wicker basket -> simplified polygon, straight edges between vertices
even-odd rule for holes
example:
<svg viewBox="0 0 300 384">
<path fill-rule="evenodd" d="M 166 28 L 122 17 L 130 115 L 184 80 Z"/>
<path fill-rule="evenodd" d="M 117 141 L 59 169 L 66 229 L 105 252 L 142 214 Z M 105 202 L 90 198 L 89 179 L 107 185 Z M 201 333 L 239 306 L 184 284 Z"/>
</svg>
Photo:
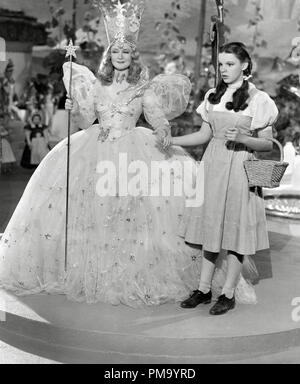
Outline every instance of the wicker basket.
<svg viewBox="0 0 300 384">
<path fill-rule="evenodd" d="M 278 145 L 280 152 L 281 157 L 280 161 L 268 160 L 263 160 L 255 159 L 244 161 L 244 166 L 248 179 L 249 187 L 254 187 L 275 188 L 279 187 L 282 178 L 289 164 L 290 163 L 284 162 L 283 149 L 281 145 L 277 140 L 273 139 L 267 139 Z"/>
</svg>

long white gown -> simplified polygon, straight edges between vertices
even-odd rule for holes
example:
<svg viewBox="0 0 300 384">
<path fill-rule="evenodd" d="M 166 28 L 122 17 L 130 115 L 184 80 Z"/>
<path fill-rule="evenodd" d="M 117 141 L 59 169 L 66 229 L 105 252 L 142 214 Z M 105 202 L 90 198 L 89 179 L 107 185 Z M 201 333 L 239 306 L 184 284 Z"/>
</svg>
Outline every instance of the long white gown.
<svg viewBox="0 0 300 384">
<path fill-rule="evenodd" d="M 71 135 L 71 156 L 68 261 L 66 272 L 64 247 L 67 141 L 62 141 L 46 156 L 32 177 L 8 225 L 0 243 L 0 286 L 21 295 L 45 292 L 65 294 L 72 300 L 94 303 L 99 301 L 114 304 L 124 304 L 135 307 L 142 305 L 154 305 L 181 300 L 187 297 L 192 289 L 197 289 L 199 281 L 201 258 L 200 252 L 188 246 L 177 233 L 186 203 L 185 197 L 129 195 L 100 196 L 106 185 L 114 189 L 111 174 L 104 183 L 103 164 L 115 165 L 117 177 L 126 159 L 128 165 L 138 161 L 150 169 L 153 161 L 194 161 L 180 148 L 172 148 L 166 153 L 157 146 L 156 138 L 151 130 L 135 126 L 142 112 L 157 132 L 170 128 L 166 116 L 171 119 L 183 112 L 188 100 L 190 89 L 189 81 L 183 76 L 160 76 L 152 81 L 122 92 L 116 100 L 112 100 L 107 90 L 86 67 L 74 64 L 73 95 L 77 106 L 73 122 L 84 130 Z M 247 286 L 247 290 L 242 289 L 241 301 L 255 301 L 255 295 L 242 278 L 242 287 Z M 68 90 L 69 65 L 65 63 L 65 85 Z M 223 279 L 216 279 L 215 285 L 221 286 Z M 97 117 L 100 124 L 92 125 Z M 170 181 L 175 182 L 176 172 Z M 151 177 L 147 183 L 150 188 Z"/>
</svg>

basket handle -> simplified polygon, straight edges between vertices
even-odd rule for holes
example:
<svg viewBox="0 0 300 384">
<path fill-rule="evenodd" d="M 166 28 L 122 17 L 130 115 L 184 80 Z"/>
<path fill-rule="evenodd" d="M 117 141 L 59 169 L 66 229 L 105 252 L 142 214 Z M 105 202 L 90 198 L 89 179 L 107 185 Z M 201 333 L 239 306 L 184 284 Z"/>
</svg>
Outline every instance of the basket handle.
<svg viewBox="0 0 300 384">
<path fill-rule="evenodd" d="M 284 155 L 283 148 L 280 142 L 277 140 L 273 138 L 266 138 L 264 139 L 270 141 L 274 143 L 279 147 L 280 151 L 280 162 L 282 163 L 284 160 Z"/>
</svg>

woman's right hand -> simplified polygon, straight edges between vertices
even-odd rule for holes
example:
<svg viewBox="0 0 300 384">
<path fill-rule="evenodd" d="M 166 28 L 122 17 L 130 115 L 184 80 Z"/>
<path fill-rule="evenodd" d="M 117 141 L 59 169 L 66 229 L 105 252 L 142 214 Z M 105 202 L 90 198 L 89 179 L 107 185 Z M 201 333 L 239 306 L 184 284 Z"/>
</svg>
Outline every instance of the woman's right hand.
<svg viewBox="0 0 300 384">
<path fill-rule="evenodd" d="M 67 98 L 66 100 L 65 107 L 66 110 L 72 110 L 74 106 L 73 100 L 71 98 Z"/>
</svg>

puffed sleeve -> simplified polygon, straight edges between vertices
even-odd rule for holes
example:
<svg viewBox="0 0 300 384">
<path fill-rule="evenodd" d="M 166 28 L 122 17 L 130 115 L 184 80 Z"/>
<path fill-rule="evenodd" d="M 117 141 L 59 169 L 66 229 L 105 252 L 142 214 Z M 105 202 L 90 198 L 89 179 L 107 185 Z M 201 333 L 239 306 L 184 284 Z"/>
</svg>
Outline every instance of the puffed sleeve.
<svg viewBox="0 0 300 384">
<path fill-rule="evenodd" d="M 142 101 L 143 105 L 143 110 L 145 118 L 149 124 L 153 127 L 155 132 L 160 133 L 166 134 L 170 132 L 170 125 L 165 115 L 161 105 L 158 98 L 155 93 L 153 89 L 149 88 L 144 92 Z"/>
<path fill-rule="evenodd" d="M 205 97 L 203 101 L 197 109 L 196 112 L 201 116 L 204 121 L 208 123 L 209 121 L 208 115 L 209 107 L 209 103 L 208 99 L 209 95 L 215 91 L 215 89 L 210 89 L 205 95 Z"/>
<path fill-rule="evenodd" d="M 72 66 L 72 98 L 74 102 L 74 107 L 72 111 L 72 121 L 75 126 L 81 129 L 86 129 L 96 120 L 95 103 L 95 89 L 96 77 L 87 67 L 73 63 Z M 68 62 L 63 65 L 64 76 L 63 79 L 66 90 L 69 91 L 70 73 L 70 63 Z"/>
<path fill-rule="evenodd" d="M 192 86 L 190 80 L 186 76 L 178 74 L 171 75 L 167 75 L 161 74 L 152 79 L 149 86 L 154 92 L 163 111 L 165 116 L 169 121 L 174 119 L 184 113 L 188 105 L 190 97 Z"/>
<path fill-rule="evenodd" d="M 258 91 L 256 95 L 253 98 L 249 106 L 250 110 L 250 114 L 252 118 L 251 130 L 255 130 L 259 133 L 261 133 L 267 128 L 272 126 L 276 122 L 278 115 L 278 110 L 275 103 L 268 94 L 262 91 Z"/>
</svg>

